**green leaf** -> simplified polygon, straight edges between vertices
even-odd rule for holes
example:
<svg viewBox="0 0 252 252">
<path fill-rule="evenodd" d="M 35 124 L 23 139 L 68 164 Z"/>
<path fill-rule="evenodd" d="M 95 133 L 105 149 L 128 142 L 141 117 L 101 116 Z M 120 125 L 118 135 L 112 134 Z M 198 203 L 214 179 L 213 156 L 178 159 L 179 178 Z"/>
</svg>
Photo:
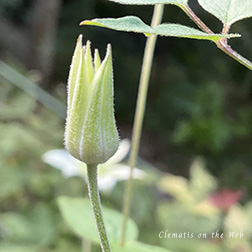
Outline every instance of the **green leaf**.
<svg viewBox="0 0 252 252">
<path fill-rule="evenodd" d="M 92 25 L 104 27 L 119 31 L 125 31 L 130 32 L 143 33 L 146 35 L 156 34 L 162 36 L 180 37 L 185 38 L 201 39 L 215 41 L 215 42 L 224 37 L 228 38 L 239 37 L 239 34 L 224 34 L 226 35 L 218 34 L 208 34 L 196 29 L 182 25 L 178 24 L 162 24 L 156 27 L 157 28 L 152 28 L 144 23 L 140 18 L 133 16 L 127 16 L 120 18 L 107 18 L 88 20 L 83 21 L 80 25 Z"/>
<path fill-rule="evenodd" d="M 171 251 L 160 247 L 154 246 L 149 245 L 134 241 L 135 242 L 126 243 L 124 247 L 113 247 L 113 252 L 169 252 Z"/>
<path fill-rule="evenodd" d="M 140 18 L 133 16 L 124 16 L 126 17 L 118 18 L 99 18 L 91 20 L 85 20 L 80 23 L 80 25 L 93 25 L 108 28 L 119 31 L 125 31 L 130 32 L 143 33 L 148 35 L 152 33 L 153 33 L 153 29 L 149 26 L 144 23 Z"/>
<path fill-rule="evenodd" d="M 201 39 L 206 40 L 217 41 L 221 38 L 225 37 L 227 38 L 240 37 L 240 35 L 238 34 L 228 34 L 224 35 L 220 34 L 208 34 L 196 29 L 179 24 L 161 24 L 154 28 L 154 31 L 157 35 L 164 36 L 179 37 L 186 38 Z"/>
<path fill-rule="evenodd" d="M 187 5 L 188 0 L 109 0 L 109 1 L 118 3 L 122 4 L 131 5 L 147 5 L 164 4 L 173 4 L 179 6 L 183 6 Z"/>
<path fill-rule="evenodd" d="M 99 240 L 91 208 L 89 199 L 73 198 L 63 196 L 58 198 L 58 204 L 62 215 L 64 219 L 74 233 L 80 237 L 84 237 L 92 242 L 99 243 Z M 105 223 L 108 234 L 111 244 L 118 244 L 120 239 L 121 227 L 123 216 L 118 212 L 109 208 L 103 206 L 102 209 Z M 130 219 L 127 226 L 126 241 L 131 241 L 136 239 L 138 235 L 138 229 L 135 223 Z"/>
<path fill-rule="evenodd" d="M 238 21 L 252 16 L 252 1 L 250 0 L 214 0 L 208 1 L 210 0 L 198 0 L 199 4 L 207 11 L 215 16 L 224 23 L 228 25 L 230 25 Z"/>
</svg>

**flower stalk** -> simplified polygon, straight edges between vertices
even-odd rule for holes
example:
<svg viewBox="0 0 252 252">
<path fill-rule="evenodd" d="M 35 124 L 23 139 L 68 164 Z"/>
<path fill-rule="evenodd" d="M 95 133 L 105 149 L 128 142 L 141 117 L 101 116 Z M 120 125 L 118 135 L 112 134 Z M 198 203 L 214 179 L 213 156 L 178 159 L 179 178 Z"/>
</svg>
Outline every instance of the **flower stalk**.
<svg viewBox="0 0 252 252">
<path fill-rule="evenodd" d="M 87 165 L 87 169 L 88 187 L 89 196 L 91 203 L 91 205 L 96 224 L 97 229 L 100 240 L 101 247 L 103 252 L 111 252 L 109 241 L 106 230 L 103 218 L 102 213 L 100 198 L 98 189 L 97 178 L 97 166 L 95 165 Z"/>
<path fill-rule="evenodd" d="M 150 35 L 147 40 L 144 55 L 141 73 L 139 87 L 135 116 L 133 128 L 132 141 L 132 147 L 130 153 L 129 163 L 130 169 L 130 176 L 127 182 L 124 196 L 123 209 L 123 220 L 121 238 L 121 246 L 124 246 L 128 219 L 130 210 L 133 181 L 133 172 L 136 165 L 140 142 L 142 127 L 145 110 L 149 82 L 154 52 L 157 36 L 155 35 Z M 161 4 L 155 4 L 154 11 L 151 26 L 154 27 L 160 24 L 162 19 L 164 6 Z"/>
<path fill-rule="evenodd" d="M 70 154 L 79 160 L 87 164 L 87 172 L 89 196 L 100 241 L 101 247 L 103 252 L 111 252 L 111 250 L 103 219 L 100 199 L 97 181 L 97 168 L 98 164 L 105 163 L 108 159 L 114 155 L 118 148 L 119 142 L 119 138 L 115 122 L 113 103 L 113 78 L 112 59 L 111 46 L 108 45 L 106 55 L 102 63 L 97 49 L 93 61 L 91 54 L 90 44 L 89 40 L 83 48 L 82 43 L 82 36 L 80 35 L 77 42 L 73 57 L 68 80 L 68 103 L 65 136 L 65 145 Z"/>
</svg>

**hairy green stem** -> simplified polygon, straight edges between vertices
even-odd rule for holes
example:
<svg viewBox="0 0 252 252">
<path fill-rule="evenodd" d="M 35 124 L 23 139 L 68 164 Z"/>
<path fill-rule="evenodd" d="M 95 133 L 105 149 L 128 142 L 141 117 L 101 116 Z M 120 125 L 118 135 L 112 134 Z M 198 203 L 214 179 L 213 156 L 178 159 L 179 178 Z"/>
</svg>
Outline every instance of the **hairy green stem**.
<svg viewBox="0 0 252 252">
<path fill-rule="evenodd" d="M 249 60 L 242 56 L 237 52 L 232 49 L 230 45 L 228 45 L 227 40 L 226 38 L 223 38 L 215 42 L 218 48 L 237 61 L 241 64 L 248 68 L 248 69 L 252 70 L 252 62 L 249 61 Z M 209 34 L 211 34 L 213 33 L 211 29 L 193 12 L 191 8 L 187 5 L 188 6 L 181 6 L 181 8 L 200 29 Z M 224 24 L 222 32 L 222 34 L 227 34 L 229 30 L 230 26 L 228 26 Z"/>
<path fill-rule="evenodd" d="M 91 203 L 92 208 L 96 224 L 96 226 L 100 240 L 101 247 L 103 252 L 111 252 L 111 250 L 106 230 L 102 214 L 100 199 L 97 180 L 97 165 L 87 165 L 87 169 L 88 187 L 89 196 Z"/>
<path fill-rule="evenodd" d="M 147 40 L 144 55 L 139 86 L 138 96 L 133 129 L 132 140 L 132 146 L 130 154 L 129 162 L 130 170 L 130 176 L 127 182 L 126 188 L 124 196 L 123 209 L 123 218 L 121 238 L 121 246 L 123 246 L 125 242 L 126 231 L 127 227 L 127 223 L 129 216 L 131 201 L 132 188 L 133 178 L 133 171 L 136 164 L 138 154 L 142 128 L 143 120 L 145 111 L 146 101 L 150 76 L 151 69 L 153 60 L 154 51 L 156 43 L 157 35 L 150 35 Z M 162 4 L 158 4 L 154 6 L 154 11 L 151 24 L 152 27 L 159 25 L 162 19 L 164 6 Z"/>
</svg>

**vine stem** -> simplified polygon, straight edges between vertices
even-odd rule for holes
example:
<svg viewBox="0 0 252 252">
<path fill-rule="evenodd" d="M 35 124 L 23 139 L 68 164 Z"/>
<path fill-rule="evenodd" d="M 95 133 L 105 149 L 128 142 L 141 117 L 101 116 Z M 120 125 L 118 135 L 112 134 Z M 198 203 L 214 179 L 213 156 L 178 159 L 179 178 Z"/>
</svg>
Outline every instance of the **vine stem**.
<svg viewBox="0 0 252 252">
<path fill-rule="evenodd" d="M 188 15 L 190 19 L 194 21 L 197 26 L 205 32 L 209 34 L 213 34 L 213 30 L 212 32 L 211 29 L 202 21 L 201 20 L 193 11 L 188 5 L 184 6 L 181 6 L 181 9 Z"/>
<path fill-rule="evenodd" d="M 111 252 L 111 250 L 107 234 L 105 227 L 104 221 L 103 219 L 101 206 L 99 193 L 97 179 L 97 165 L 87 165 L 87 169 L 88 187 L 89 196 L 95 220 L 96 226 L 100 240 L 101 248 L 102 248 L 102 252 Z"/>
<path fill-rule="evenodd" d="M 252 70 L 252 62 L 251 62 L 247 59 L 234 50 L 232 49 L 230 45 L 228 45 L 227 40 L 226 38 L 222 38 L 215 42 L 218 48 L 237 61 L 241 64 L 248 68 L 248 69 Z M 212 34 L 213 32 L 193 11 L 188 5 L 184 6 L 181 6 L 181 8 L 200 29 L 209 34 Z M 230 26 L 224 24 L 222 32 L 222 34 L 227 34 L 229 30 Z"/>
<path fill-rule="evenodd" d="M 150 35 L 147 39 L 145 49 L 140 79 L 136 110 L 135 115 L 133 128 L 132 141 L 132 147 L 130 153 L 129 161 L 130 171 L 130 176 L 127 182 L 124 196 L 123 207 L 123 219 L 121 237 L 121 246 L 124 246 L 125 240 L 126 235 L 127 223 L 129 216 L 131 201 L 132 190 L 133 182 L 133 171 L 136 164 L 137 158 L 139 152 L 139 148 L 142 129 L 143 120 L 145 111 L 146 101 L 150 76 L 151 69 L 153 60 L 154 51 L 156 43 L 157 35 Z M 151 26 L 154 27 L 160 24 L 163 15 L 164 5 L 162 4 L 155 4 L 154 9 Z"/>
<path fill-rule="evenodd" d="M 245 58 L 237 52 L 231 48 L 231 46 L 227 44 L 227 39 L 223 38 L 216 42 L 217 47 L 231 57 L 249 69 L 252 70 L 252 62 L 251 62 Z"/>
</svg>

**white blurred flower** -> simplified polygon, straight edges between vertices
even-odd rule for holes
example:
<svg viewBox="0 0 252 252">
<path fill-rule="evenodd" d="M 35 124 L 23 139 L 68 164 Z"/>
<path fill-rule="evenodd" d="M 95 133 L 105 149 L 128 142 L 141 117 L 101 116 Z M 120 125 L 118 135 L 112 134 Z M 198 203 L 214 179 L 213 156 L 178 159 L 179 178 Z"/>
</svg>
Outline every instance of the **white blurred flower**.
<svg viewBox="0 0 252 252">
<path fill-rule="evenodd" d="M 130 141 L 127 139 L 125 139 L 120 141 L 119 147 L 117 151 L 106 163 L 99 165 L 98 174 L 98 185 L 100 190 L 104 190 L 109 191 L 115 186 L 118 181 L 127 180 L 130 175 L 130 167 L 120 162 L 127 156 L 130 149 Z M 61 170 L 63 176 L 68 177 L 78 176 L 81 177 L 86 178 L 86 164 L 76 159 L 72 156 L 64 149 L 55 149 L 48 151 L 42 155 L 42 160 L 46 163 L 57 169 Z M 147 173 L 143 171 L 136 168 L 134 169 L 133 178 L 136 179 L 143 179 Z"/>
</svg>

